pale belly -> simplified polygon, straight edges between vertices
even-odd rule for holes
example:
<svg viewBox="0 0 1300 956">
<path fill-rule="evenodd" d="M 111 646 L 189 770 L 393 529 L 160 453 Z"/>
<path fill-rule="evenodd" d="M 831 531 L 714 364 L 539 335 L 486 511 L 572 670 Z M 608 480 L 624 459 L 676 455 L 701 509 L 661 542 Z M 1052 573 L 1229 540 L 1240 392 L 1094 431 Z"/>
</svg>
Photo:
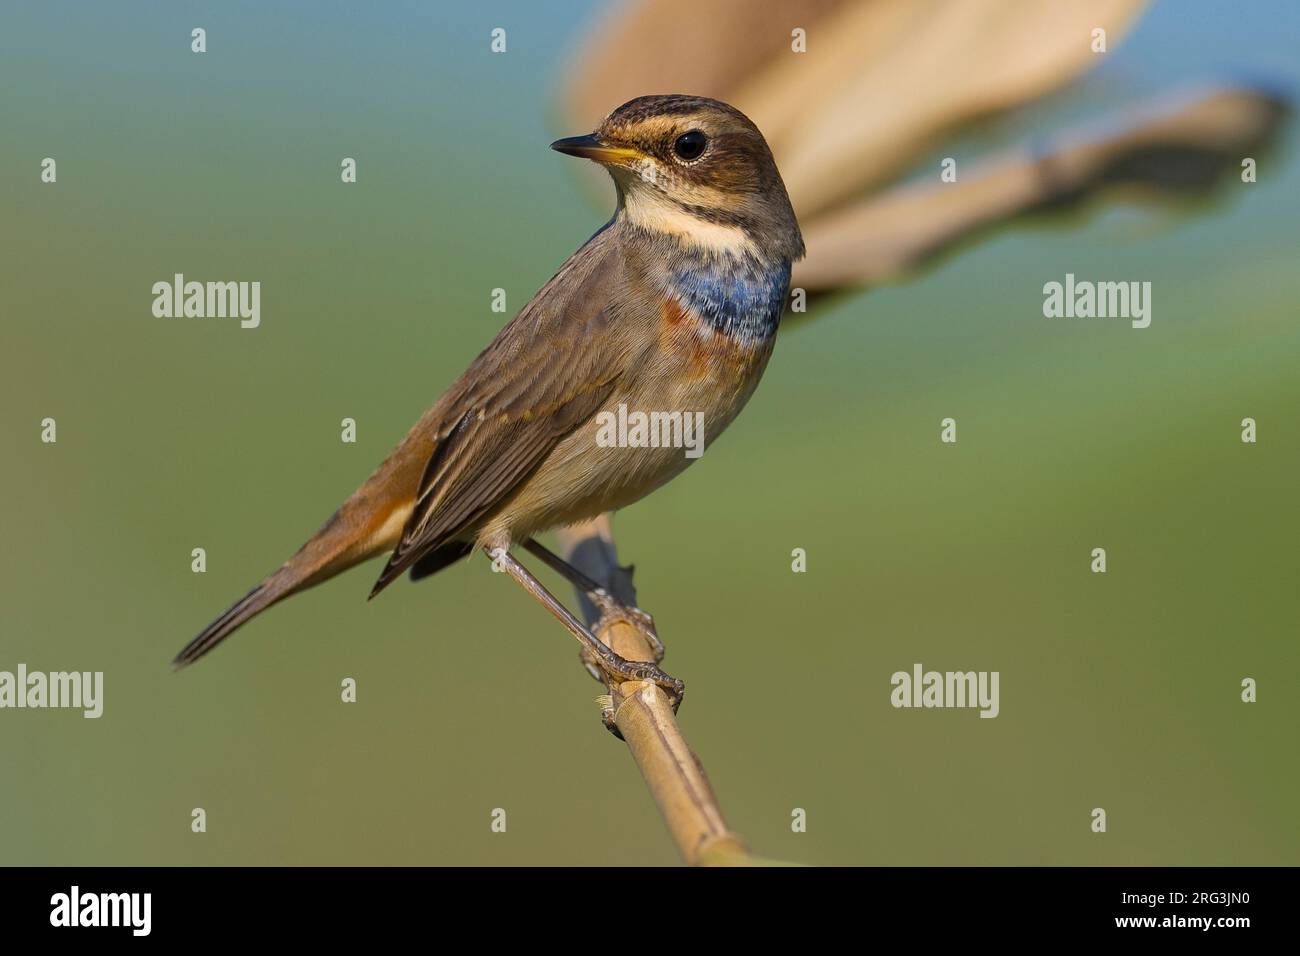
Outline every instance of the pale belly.
<svg viewBox="0 0 1300 956">
<path fill-rule="evenodd" d="M 695 461 L 735 418 L 755 389 L 772 351 L 772 342 L 742 347 L 716 336 L 703 340 L 683 329 L 669 348 L 664 348 L 624 389 L 615 391 L 599 413 L 564 439 L 477 535 L 478 542 L 489 547 L 507 546 L 548 528 L 570 524 L 631 504 L 670 480 Z"/>
</svg>

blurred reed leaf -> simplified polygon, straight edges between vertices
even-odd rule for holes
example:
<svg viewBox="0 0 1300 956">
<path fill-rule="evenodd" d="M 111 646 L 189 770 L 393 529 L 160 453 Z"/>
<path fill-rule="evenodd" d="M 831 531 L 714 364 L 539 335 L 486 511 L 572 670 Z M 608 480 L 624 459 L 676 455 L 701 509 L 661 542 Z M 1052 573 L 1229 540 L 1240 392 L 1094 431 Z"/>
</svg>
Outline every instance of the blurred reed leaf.
<svg viewBox="0 0 1300 956">
<path fill-rule="evenodd" d="M 1276 93 L 1240 85 L 1216 87 L 1111 115 L 1100 131 L 1076 132 L 1045 148 L 1025 149 L 964 167 L 959 183 L 940 183 L 937 172 L 924 184 L 885 189 L 942 139 L 978 120 L 1015 110 L 1067 85 L 1105 58 L 1093 50 L 1095 29 L 1103 29 L 1108 52 L 1130 30 L 1147 0 L 1099 0 L 1063 3 L 1020 0 L 730 0 L 704 4 L 676 0 L 634 0 L 604 19 L 584 44 L 562 98 L 572 128 L 586 128 L 624 100 L 650 92 L 686 92 L 713 96 L 734 104 L 756 120 L 773 149 L 808 243 L 808 258 L 798 266 L 794 283 L 819 294 L 896 277 L 962 242 L 1024 213 L 1099 195 L 1116 195 L 1115 185 L 1140 186 L 1147 196 L 1202 195 L 1246 154 L 1268 143 L 1288 109 Z M 808 53 L 791 51 L 794 29 L 806 30 Z"/>
</svg>

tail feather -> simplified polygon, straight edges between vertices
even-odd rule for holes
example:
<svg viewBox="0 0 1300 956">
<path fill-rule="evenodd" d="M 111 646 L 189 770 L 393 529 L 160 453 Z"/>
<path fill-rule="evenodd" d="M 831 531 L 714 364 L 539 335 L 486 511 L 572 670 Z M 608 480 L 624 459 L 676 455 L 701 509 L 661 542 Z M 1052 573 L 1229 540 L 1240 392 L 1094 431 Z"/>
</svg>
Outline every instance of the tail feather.
<svg viewBox="0 0 1300 956">
<path fill-rule="evenodd" d="M 278 574 L 270 577 L 255 587 L 205 628 L 181 650 L 171 664 L 175 670 L 191 663 L 200 658 L 251 618 L 290 593 L 294 588 L 275 585 Z"/>
<path fill-rule="evenodd" d="M 203 656 L 247 621 L 286 597 L 320 583 L 395 546 L 409 511 L 428 452 L 426 434 L 437 429 L 427 414 L 399 446 L 287 563 L 261 582 L 204 629 L 180 651 L 173 662 L 173 668 L 183 667 Z"/>
<path fill-rule="evenodd" d="M 173 661 L 173 668 L 180 668 L 200 658 L 250 619 L 289 595 L 313 586 L 391 546 L 382 536 L 376 537 L 373 529 L 384 522 L 384 512 L 379 510 L 359 510 L 346 503 L 299 551 L 292 559 L 237 601 L 186 645 Z"/>
</svg>

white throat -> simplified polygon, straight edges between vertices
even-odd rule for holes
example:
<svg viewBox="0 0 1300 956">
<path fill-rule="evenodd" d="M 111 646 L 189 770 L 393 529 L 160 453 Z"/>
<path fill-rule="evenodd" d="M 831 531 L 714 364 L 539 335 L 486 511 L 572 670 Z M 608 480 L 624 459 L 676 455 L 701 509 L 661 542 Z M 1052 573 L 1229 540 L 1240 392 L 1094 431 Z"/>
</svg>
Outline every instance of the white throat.
<svg viewBox="0 0 1300 956">
<path fill-rule="evenodd" d="M 739 256 L 746 254 L 757 255 L 757 247 L 741 227 L 709 221 L 694 215 L 672 202 L 652 186 L 630 184 L 623 189 L 623 212 L 630 223 L 648 231 L 668 234 L 686 244 L 717 253 Z"/>
</svg>

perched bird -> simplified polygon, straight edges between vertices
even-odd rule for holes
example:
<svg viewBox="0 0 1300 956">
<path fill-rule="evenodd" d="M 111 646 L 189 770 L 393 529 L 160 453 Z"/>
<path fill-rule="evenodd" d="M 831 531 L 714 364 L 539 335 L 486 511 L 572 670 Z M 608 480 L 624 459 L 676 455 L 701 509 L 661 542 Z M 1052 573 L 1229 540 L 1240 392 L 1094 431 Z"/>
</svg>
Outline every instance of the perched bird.
<svg viewBox="0 0 1300 956">
<path fill-rule="evenodd" d="M 531 539 L 535 533 L 629 505 L 672 478 L 695 459 L 672 447 L 611 447 L 596 440 L 601 413 L 703 413 L 706 446 L 722 432 L 749 399 L 770 357 L 788 292 L 792 263 L 804 254 L 802 237 L 779 172 L 762 134 L 744 114 L 720 101 L 688 95 L 641 96 L 614 110 L 593 134 L 558 140 L 551 148 L 602 164 L 615 180 L 616 214 L 565 263 L 409 432 L 394 451 L 297 553 L 195 637 L 173 661 L 179 667 L 198 659 L 250 618 L 286 597 L 383 552 L 392 552 L 371 597 L 409 568 L 413 579 L 428 576 L 480 547 L 555 614 L 582 643 L 588 664 L 619 680 L 652 679 L 679 701 L 683 685 L 651 663 L 625 661 L 596 638 L 510 552 L 522 545 L 588 591 L 595 585 Z"/>
</svg>

